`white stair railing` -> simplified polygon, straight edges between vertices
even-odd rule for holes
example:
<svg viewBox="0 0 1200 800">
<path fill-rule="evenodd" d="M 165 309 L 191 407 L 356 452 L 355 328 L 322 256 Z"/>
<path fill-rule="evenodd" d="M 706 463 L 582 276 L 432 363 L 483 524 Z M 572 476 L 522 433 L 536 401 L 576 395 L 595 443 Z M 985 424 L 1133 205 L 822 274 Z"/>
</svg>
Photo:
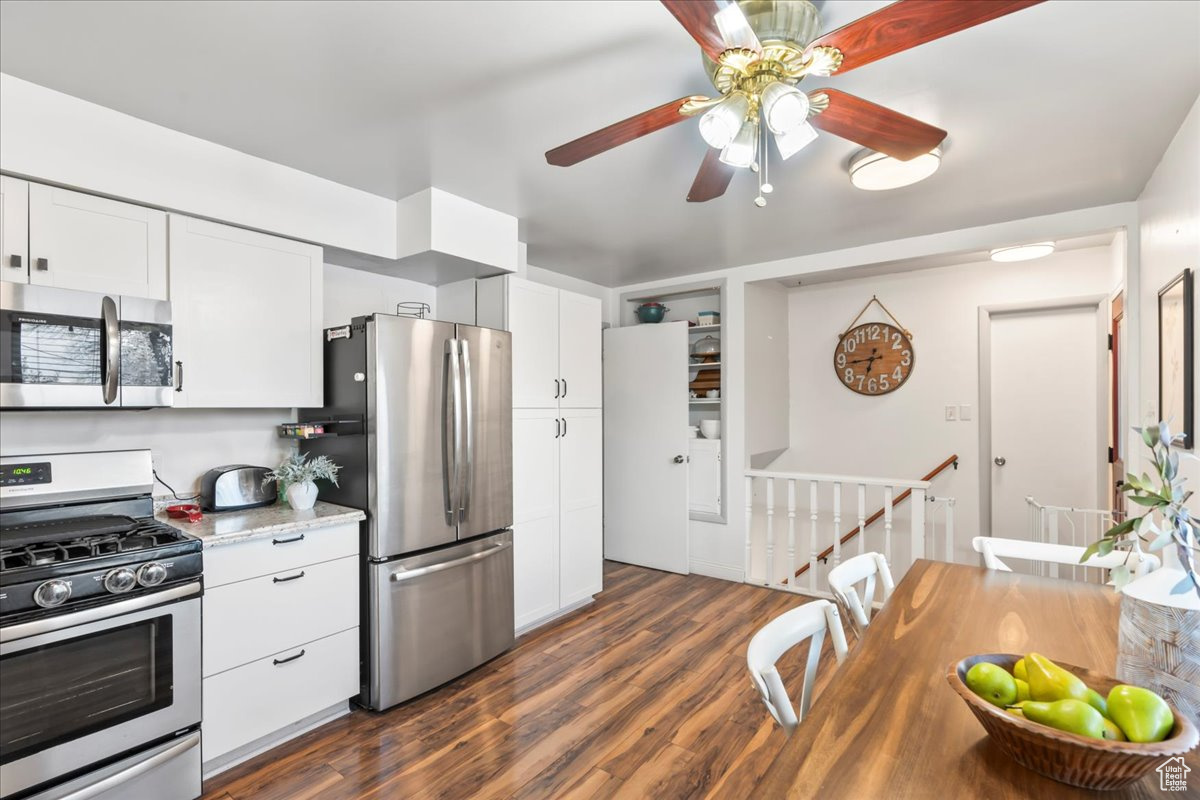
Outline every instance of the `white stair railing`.
<svg viewBox="0 0 1200 800">
<path fill-rule="evenodd" d="M 1026 498 L 1030 514 L 1030 540 L 1038 542 L 1085 547 L 1096 541 L 1110 528 L 1123 517 L 1116 512 L 1106 509 L 1093 509 L 1064 506 L 1045 505 L 1037 502 L 1031 495 Z M 1107 570 L 1102 569 L 1060 565 L 1052 563 L 1032 562 L 1034 574 L 1053 577 L 1062 577 L 1085 582 L 1103 583 L 1108 580 Z"/>
<path fill-rule="evenodd" d="M 842 539 L 848 526 L 857 523 L 857 541 L 847 541 L 848 555 L 871 551 L 883 552 L 898 580 L 917 558 L 935 557 L 952 562 L 954 553 L 954 499 L 928 495 L 930 481 L 747 469 L 745 473 L 746 491 L 745 573 L 747 582 L 822 597 L 829 597 L 825 575 L 843 559 Z M 871 527 L 867 509 L 883 507 L 881 523 Z M 908 502 L 893 506 L 893 499 L 905 491 L 912 492 Z"/>
</svg>

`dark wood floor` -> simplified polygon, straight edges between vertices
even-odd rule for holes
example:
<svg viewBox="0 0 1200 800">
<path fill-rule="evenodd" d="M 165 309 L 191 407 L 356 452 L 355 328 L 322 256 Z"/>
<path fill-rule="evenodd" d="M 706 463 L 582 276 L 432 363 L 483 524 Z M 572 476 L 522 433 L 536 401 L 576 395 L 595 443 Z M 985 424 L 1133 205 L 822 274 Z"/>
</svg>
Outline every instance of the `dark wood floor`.
<svg viewBox="0 0 1200 800">
<path fill-rule="evenodd" d="M 755 784 L 785 740 L 750 684 L 744 654 L 750 636 L 764 623 L 801 601 L 790 594 L 698 576 L 682 576 L 609 562 L 605 568 L 605 590 L 591 606 L 522 637 L 514 649 L 450 685 L 382 714 L 359 710 L 206 782 L 205 800 L 267 800 L 289 798 L 462 798 L 753 797 Z M 792 652 L 780 665 L 787 686 L 800 686 L 802 652 Z M 822 661 L 817 693 L 837 667 L 828 651 Z"/>
</svg>

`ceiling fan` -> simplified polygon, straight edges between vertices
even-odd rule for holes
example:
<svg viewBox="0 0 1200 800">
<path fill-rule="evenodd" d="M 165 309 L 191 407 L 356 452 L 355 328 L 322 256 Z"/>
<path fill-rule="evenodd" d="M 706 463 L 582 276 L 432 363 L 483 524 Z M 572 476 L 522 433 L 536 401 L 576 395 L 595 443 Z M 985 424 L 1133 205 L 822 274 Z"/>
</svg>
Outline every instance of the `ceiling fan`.
<svg viewBox="0 0 1200 800">
<path fill-rule="evenodd" d="M 707 151 L 686 200 L 700 203 L 724 195 L 736 168 L 750 168 L 759 172 L 760 192 L 754 203 L 762 207 L 771 188 L 764 180 L 767 131 L 784 161 L 815 139 L 819 130 L 838 136 L 902 162 L 930 153 L 947 137 L 944 130 L 835 89 L 799 90 L 796 86 L 803 78 L 844 72 L 1036 4 L 1044 0 L 901 0 L 818 38 L 819 12 L 809 0 L 660 0 L 701 47 L 707 74 L 719 94 L 714 97 L 695 95 L 674 100 L 550 150 L 545 154 L 549 164 L 566 167 L 701 113 L 699 132 L 711 149 Z"/>
</svg>

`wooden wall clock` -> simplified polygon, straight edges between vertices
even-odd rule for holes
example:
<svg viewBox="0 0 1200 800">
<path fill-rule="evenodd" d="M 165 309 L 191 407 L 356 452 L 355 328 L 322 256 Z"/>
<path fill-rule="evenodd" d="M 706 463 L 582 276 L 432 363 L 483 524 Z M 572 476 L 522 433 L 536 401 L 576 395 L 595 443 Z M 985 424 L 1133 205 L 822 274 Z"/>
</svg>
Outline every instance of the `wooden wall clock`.
<svg viewBox="0 0 1200 800">
<path fill-rule="evenodd" d="M 840 335 L 833 359 L 834 370 L 842 385 L 859 394 L 871 396 L 887 394 L 896 390 L 908 380 L 915 363 L 915 351 L 909 334 L 874 296 L 855 319 L 850 328 Z M 855 324 L 872 303 L 878 303 L 894 324 L 872 322 Z"/>
</svg>

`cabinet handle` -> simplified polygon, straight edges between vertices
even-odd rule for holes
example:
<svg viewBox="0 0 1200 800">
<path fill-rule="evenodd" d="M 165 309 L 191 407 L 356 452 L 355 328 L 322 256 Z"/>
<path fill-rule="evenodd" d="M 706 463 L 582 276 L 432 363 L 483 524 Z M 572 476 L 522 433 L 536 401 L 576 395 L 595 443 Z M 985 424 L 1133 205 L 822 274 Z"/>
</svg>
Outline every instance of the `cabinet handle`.
<svg viewBox="0 0 1200 800">
<path fill-rule="evenodd" d="M 184 371 L 183 362 L 179 360 L 175 361 L 176 369 L 176 381 L 175 392 L 183 392 Z"/>
<path fill-rule="evenodd" d="M 298 654 L 281 659 L 273 659 L 273 664 L 277 666 L 294 661 L 304 656 L 306 651 L 303 648 Z"/>
<path fill-rule="evenodd" d="M 556 399 L 560 398 L 561 390 L 560 383 L 559 379 L 554 379 L 555 387 L 555 393 L 554 397 Z"/>
<path fill-rule="evenodd" d="M 10 255 L 10 266 L 14 268 L 18 268 L 22 267 L 23 263 L 21 255 L 16 254 Z"/>
<path fill-rule="evenodd" d="M 564 417 L 562 420 L 562 436 L 565 437 L 567 433 L 567 421 Z"/>
<path fill-rule="evenodd" d="M 277 577 L 272 577 L 273 583 L 291 582 L 292 581 L 297 580 L 305 576 L 305 571 L 302 571 L 295 575 L 290 576 L 281 578 Z"/>
<path fill-rule="evenodd" d="M 556 432 L 555 439 L 559 438 L 561 435 L 561 420 L 558 418 L 555 419 L 556 427 Z"/>
<path fill-rule="evenodd" d="M 297 542 L 304 540 L 305 536 L 303 533 L 295 537 L 287 539 L 272 539 L 272 544 L 275 545 L 285 544 Z"/>
<path fill-rule="evenodd" d="M 36 261 L 36 269 L 43 271 L 47 271 L 49 267 L 48 264 L 48 259 L 44 258 L 37 258 Z"/>
<path fill-rule="evenodd" d="M 566 379 L 562 379 L 562 397 L 564 398 L 567 396 L 568 386 Z"/>
</svg>

